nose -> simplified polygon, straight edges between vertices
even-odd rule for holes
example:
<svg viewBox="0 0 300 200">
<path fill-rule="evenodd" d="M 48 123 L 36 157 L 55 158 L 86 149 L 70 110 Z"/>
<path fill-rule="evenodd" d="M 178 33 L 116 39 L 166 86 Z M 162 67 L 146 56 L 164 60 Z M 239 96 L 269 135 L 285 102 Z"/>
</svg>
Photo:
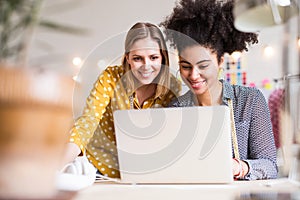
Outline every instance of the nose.
<svg viewBox="0 0 300 200">
<path fill-rule="evenodd" d="M 144 61 L 143 65 L 144 63 L 144 68 L 148 68 L 151 67 L 152 63 L 151 59 L 147 58 L 145 58 Z"/>
<path fill-rule="evenodd" d="M 200 74 L 200 70 L 196 67 L 192 67 L 192 70 L 191 70 L 189 75 L 192 80 L 194 80 L 198 78 L 199 78 Z"/>
</svg>

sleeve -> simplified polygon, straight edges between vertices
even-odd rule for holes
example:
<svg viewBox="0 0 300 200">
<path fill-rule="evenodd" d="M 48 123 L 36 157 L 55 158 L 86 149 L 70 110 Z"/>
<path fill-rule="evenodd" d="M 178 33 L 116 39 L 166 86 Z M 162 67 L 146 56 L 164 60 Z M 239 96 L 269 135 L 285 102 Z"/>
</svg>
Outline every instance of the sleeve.
<svg viewBox="0 0 300 200">
<path fill-rule="evenodd" d="M 179 103 L 178 98 L 174 98 L 168 105 L 167 107 L 181 107 L 180 105 L 180 101 Z"/>
<path fill-rule="evenodd" d="M 114 82 L 112 74 L 110 70 L 106 69 L 98 78 L 93 87 L 86 101 L 86 104 L 83 113 L 75 122 L 70 132 L 70 137 L 69 141 L 74 143 L 80 147 L 81 151 L 84 151 L 85 148 L 90 139 L 93 135 L 107 107 L 113 94 L 114 89 L 113 88 L 113 84 Z"/>
<path fill-rule="evenodd" d="M 277 178 L 278 169 L 277 168 L 276 153 L 276 149 L 274 141 L 274 137 L 272 131 L 272 127 L 271 123 L 270 114 L 267 103 L 263 95 L 259 90 L 255 90 L 256 92 L 255 96 L 252 103 L 252 112 L 250 128 L 249 133 L 249 148 L 248 159 L 244 160 L 249 166 L 249 171 L 244 178 L 247 180 L 268 179 Z"/>
</svg>

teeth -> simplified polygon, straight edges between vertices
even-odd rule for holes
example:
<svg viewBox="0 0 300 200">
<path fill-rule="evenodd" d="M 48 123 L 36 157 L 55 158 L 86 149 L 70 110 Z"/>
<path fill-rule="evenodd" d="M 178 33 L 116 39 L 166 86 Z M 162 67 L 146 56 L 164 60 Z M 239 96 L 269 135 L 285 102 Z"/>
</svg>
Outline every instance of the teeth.
<svg viewBox="0 0 300 200">
<path fill-rule="evenodd" d="M 153 72 L 150 72 L 146 73 L 139 73 L 143 76 L 142 77 L 146 78 L 150 76 L 152 73 Z"/>
<path fill-rule="evenodd" d="M 192 83 L 191 82 L 191 86 L 194 87 L 198 87 L 204 84 L 204 81 L 200 81 L 202 82 Z"/>
</svg>

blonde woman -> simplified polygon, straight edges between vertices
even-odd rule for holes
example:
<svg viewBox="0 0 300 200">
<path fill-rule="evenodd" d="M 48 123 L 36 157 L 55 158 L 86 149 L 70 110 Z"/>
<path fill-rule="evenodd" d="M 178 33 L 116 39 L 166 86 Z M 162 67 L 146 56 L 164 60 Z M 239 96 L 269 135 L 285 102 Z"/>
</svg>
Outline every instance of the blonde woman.
<svg viewBox="0 0 300 200">
<path fill-rule="evenodd" d="M 106 68 L 98 78 L 94 85 L 86 102 L 86 106 L 82 115 L 76 121 L 71 131 L 70 143 L 68 144 L 64 162 L 70 162 L 83 152 L 86 152 L 87 157 L 98 170 L 98 173 L 115 178 L 120 176 L 119 172 L 113 121 L 113 111 L 121 109 L 144 109 L 156 107 L 166 107 L 174 97 L 178 96 L 180 89 L 180 83 L 170 74 L 169 67 L 169 59 L 166 44 L 162 33 L 158 27 L 150 23 L 137 23 L 128 31 L 125 42 L 125 51 L 121 66 L 110 66 Z"/>
</svg>

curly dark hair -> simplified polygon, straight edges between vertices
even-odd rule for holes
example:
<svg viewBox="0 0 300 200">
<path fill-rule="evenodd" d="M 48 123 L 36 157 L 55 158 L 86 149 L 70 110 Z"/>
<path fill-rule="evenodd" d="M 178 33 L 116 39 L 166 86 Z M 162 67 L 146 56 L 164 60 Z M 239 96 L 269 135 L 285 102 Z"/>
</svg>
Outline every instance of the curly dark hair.
<svg viewBox="0 0 300 200">
<path fill-rule="evenodd" d="M 164 22 L 159 24 L 165 28 L 167 40 L 171 42 L 171 45 L 177 48 L 180 53 L 185 48 L 192 45 L 198 44 L 210 49 L 217 54 L 218 61 L 220 62 L 221 57 L 226 53 L 230 54 L 235 51 L 248 51 L 247 45 L 258 43 L 257 34 L 255 33 L 246 33 L 238 31 L 234 26 L 233 7 L 234 3 L 233 0 L 180 0 L 173 9 L 173 13 L 167 17 Z"/>
</svg>

